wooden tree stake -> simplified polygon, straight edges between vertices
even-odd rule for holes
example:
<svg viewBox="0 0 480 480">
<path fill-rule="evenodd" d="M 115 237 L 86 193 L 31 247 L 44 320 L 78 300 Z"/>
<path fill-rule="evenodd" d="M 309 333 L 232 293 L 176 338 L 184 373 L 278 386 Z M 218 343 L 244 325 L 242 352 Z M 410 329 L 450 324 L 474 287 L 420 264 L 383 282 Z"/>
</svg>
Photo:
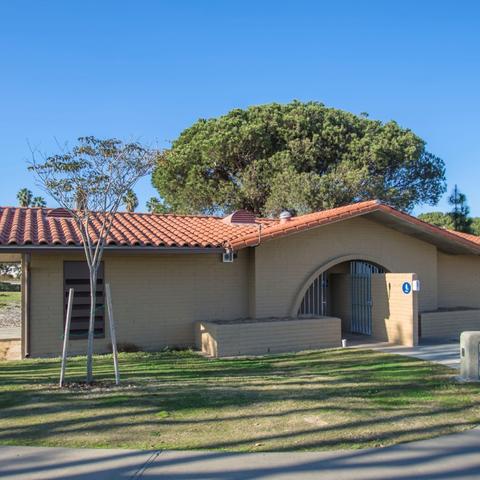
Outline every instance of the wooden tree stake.
<svg viewBox="0 0 480 480">
<path fill-rule="evenodd" d="M 118 386 L 120 382 L 120 378 L 118 362 L 118 355 L 116 337 L 115 329 L 113 312 L 111 295 L 110 284 L 106 284 L 105 289 L 109 322 L 111 342 L 112 346 L 112 351 L 114 363 L 115 377 L 115 382 Z"/>
<path fill-rule="evenodd" d="M 65 325 L 64 337 L 63 342 L 63 347 L 61 364 L 61 368 L 59 386 L 63 387 L 64 382 L 66 365 L 67 353 L 71 320 L 74 293 L 74 289 L 70 287 L 69 292 Z"/>
</svg>

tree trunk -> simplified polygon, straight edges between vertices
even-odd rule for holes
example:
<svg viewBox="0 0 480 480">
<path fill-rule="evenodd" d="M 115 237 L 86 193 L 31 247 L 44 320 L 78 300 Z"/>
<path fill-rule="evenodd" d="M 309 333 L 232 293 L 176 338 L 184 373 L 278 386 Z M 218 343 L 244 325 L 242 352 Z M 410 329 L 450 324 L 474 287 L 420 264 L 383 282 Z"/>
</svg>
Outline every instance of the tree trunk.
<svg viewBox="0 0 480 480">
<path fill-rule="evenodd" d="M 93 267 L 90 270 L 90 313 L 88 334 L 87 353 L 87 377 L 86 381 L 88 384 L 92 382 L 93 378 L 93 353 L 94 331 L 95 327 L 96 307 L 97 268 Z"/>
</svg>

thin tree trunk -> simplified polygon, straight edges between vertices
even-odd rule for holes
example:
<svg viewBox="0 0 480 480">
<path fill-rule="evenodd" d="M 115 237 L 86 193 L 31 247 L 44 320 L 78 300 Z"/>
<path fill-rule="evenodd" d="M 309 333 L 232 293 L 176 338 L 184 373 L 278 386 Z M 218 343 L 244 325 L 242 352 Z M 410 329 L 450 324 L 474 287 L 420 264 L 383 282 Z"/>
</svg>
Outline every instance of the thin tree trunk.
<svg viewBox="0 0 480 480">
<path fill-rule="evenodd" d="M 87 355 L 87 383 L 91 383 L 93 379 L 93 350 L 94 334 L 96 311 L 96 305 L 97 271 L 95 267 L 92 267 L 90 271 L 90 309 L 89 328 L 88 332 Z"/>
</svg>

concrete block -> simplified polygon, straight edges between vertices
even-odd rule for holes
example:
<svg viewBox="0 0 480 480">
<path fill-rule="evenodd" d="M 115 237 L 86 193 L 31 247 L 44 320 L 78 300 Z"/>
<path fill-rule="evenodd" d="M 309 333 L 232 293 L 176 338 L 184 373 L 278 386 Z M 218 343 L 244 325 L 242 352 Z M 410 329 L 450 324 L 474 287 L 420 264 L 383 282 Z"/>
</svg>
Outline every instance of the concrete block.
<svg viewBox="0 0 480 480">
<path fill-rule="evenodd" d="M 480 381 L 480 331 L 466 331 L 461 333 L 460 338 L 460 354 L 461 366 L 460 373 L 461 377 L 467 380 L 476 381 Z"/>
</svg>

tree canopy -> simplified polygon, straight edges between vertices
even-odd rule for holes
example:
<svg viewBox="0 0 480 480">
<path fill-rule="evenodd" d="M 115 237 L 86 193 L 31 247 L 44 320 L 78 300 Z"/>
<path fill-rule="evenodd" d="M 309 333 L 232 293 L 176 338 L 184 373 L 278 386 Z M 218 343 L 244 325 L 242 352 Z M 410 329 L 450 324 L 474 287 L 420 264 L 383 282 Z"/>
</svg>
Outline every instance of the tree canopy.
<svg viewBox="0 0 480 480">
<path fill-rule="evenodd" d="M 330 208 L 362 200 L 376 198 L 408 212 L 419 203 L 436 204 L 445 190 L 445 169 L 443 161 L 426 150 L 424 141 L 410 130 L 401 127 L 394 121 L 384 123 L 336 109 L 325 107 L 322 103 L 294 101 L 288 104 L 270 104 L 234 110 L 219 118 L 202 119 L 182 132 L 169 149 L 159 155 L 152 181 L 164 203 L 164 208 L 180 213 L 222 213 L 242 208 L 264 215 L 275 215 L 285 209 L 301 213 Z"/>
</svg>

